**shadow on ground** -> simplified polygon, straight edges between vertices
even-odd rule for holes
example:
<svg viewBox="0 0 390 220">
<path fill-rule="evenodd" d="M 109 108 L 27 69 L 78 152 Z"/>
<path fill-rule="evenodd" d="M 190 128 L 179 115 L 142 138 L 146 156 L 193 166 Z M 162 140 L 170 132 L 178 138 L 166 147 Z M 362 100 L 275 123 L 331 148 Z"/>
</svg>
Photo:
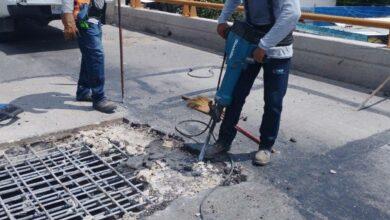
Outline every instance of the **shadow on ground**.
<svg viewBox="0 0 390 220">
<path fill-rule="evenodd" d="M 70 104 L 76 100 L 72 95 L 64 93 L 52 92 L 42 93 L 28 95 L 17 98 L 9 103 L 21 107 L 25 110 L 23 111 L 36 114 L 40 114 L 47 113 L 51 109 L 73 110 L 86 111 L 93 111 L 92 107 L 86 106 L 82 106 Z"/>
<path fill-rule="evenodd" d="M 50 51 L 55 51 L 71 49 L 78 48 L 77 42 L 75 41 L 68 42 L 64 40 L 63 33 L 60 29 L 50 26 L 42 27 L 32 23 L 26 23 L 19 27 L 20 31 L 14 34 L 8 42 L 4 43 L 0 43 L 0 51 L 1 51 L 8 55 L 14 55 L 32 53 Z"/>
</svg>

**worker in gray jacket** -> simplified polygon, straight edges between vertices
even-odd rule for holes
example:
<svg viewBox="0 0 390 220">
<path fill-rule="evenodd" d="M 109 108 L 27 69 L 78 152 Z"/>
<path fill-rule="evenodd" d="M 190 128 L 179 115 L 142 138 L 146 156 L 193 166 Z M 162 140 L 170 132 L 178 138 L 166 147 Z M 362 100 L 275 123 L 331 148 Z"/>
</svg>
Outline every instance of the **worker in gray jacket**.
<svg viewBox="0 0 390 220">
<path fill-rule="evenodd" d="M 106 113 L 112 113 L 116 109 L 116 105 L 105 97 L 104 88 L 105 81 L 104 58 L 104 52 L 102 42 L 102 25 L 104 21 L 106 5 L 106 0 L 62 0 L 63 4 L 63 14 L 62 19 L 64 26 L 64 34 L 66 40 L 70 40 L 77 39 L 82 56 L 76 96 L 76 101 L 83 101 L 92 102 L 95 110 Z"/>
<path fill-rule="evenodd" d="M 278 133 L 282 109 L 283 98 L 286 94 L 291 63 L 291 59 L 293 55 L 292 34 L 301 15 L 299 0 L 244 0 L 245 14 L 245 21 L 251 28 L 265 32 L 258 43 L 258 47 L 253 51 L 253 59 L 258 62 L 249 65 L 242 72 L 233 92 L 233 100 L 231 105 L 226 108 L 224 119 L 221 125 L 218 139 L 215 145 L 206 149 L 206 157 L 211 158 L 216 155 L 228 151 L 237 132 L 235 126 L 238 122 L 246 98 L 249 94 L 252 86 L 261 68 L 264 70 L 264 112 L 260 129 L 260 137 L 261 141 L 258 152 L 255 154 L 254 163 L 260 165 L 267 165 L 270 161 L 271 151 L 276 139 Z M 217 33 L 222 37 L 226 39 L 229 26 L 227 23 L 228 19 L 236 9 L 242 0 L 227 0 L 218 21 Z"/>
</svg>

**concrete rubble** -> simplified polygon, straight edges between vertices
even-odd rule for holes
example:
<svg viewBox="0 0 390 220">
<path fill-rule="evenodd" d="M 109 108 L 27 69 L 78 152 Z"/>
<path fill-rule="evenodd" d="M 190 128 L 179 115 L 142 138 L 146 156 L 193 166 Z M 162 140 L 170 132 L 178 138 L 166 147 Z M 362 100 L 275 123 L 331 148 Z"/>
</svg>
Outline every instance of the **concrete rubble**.
<svg viewBox="0 0 390 220">
<path fill-rule="evenodd" d="M 135 126 L 120 123 L 116 125 L 101 127 L 91 130 L 82 131 L 52 144 L 69 147 L 76 146 L 84 144 L 92 148 L 95 152 L 104 157 L 115 146 L 125 149 L 126 153 L 130 158 L 116 167 L 123 175 L 135 176 L 141 181 L 146 183 L 146 188 L 143 193 L 154 201 L 155 205 L 149 207 L 143 215 L 151 215 L 155 211 L 164 209 L 170 202 L 182 196 L 194 196 L 200 192 L 214 187 L 220 184 L 224 179 L 225 175 L 230 169 L 230 164 L 223 162 L 198 162 L 196 156 L 188 152 L 183 150 L 183 142 L 176 138 L 158 132 L 146 126 Z M 246 180 L 246 175 L 244 174 L 241 166 L 235 166 L 232 178 L 227 184 L 236 184 Z M 134 219 L 134 216 L 126 216 L 122 219 Z"/>
</svg>

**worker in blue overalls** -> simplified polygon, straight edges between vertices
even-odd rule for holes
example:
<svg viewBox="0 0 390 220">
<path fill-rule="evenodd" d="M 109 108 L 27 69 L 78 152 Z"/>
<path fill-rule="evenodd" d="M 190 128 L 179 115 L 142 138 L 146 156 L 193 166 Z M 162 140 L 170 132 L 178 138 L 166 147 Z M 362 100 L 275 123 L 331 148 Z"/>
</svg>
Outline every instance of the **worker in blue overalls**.
<svg viewBox="0 0 390 220">
<path fill-rule="evenodd" d="M 79 77 L 76 95 L 76 101 L 82 101 L 93 102 L 93 108 L 101 112 L 108 113 L 112 113 L 116 109 L 116 105 L 105 97 L 104 90 L 105 79 L 104 66 L 104 52 L 102 42 L 102 23 L 104 23 L 104 19 L 107 0 L 62 0 L 63 4 L 63 12 L 62 21 L 64 25 L 64 31 L 65 39 L 69 40 L 76 39 L 78 40 L 80 50 L 82 55 L 80 72 Z"/>
<path fill-rule="evenodd" d="M 245 24 L 257 31 L 264 32 L 264 34 L 256 44 L 259 46 L 253 51 L 253 57 L 256 62 L 248 65 L 241 73 L 239 80 L 235 86 L 232 98 L 232 102 L 226 109 L 225 115 L 221 125 L 218 139 L 215 145 L 209 147 L 206 151 L 206 158 L 211 158 L 218 154 L 223 153 L 228 151 L 237 132 L 235 126 L 238 122 L 246 98 L 249 94 L 252 86 L 261 68 L 264 70 L 264 112 L 260 129 L 260 135 L 261 143 L 258 151 L 254 157 L 254 163 L 260 165 L 267 165 L 270 161 L 271 155 L 271 151 L 277 137 L 278 133 L 281 116 L 283 99 L 286 93 L 287 88 L 292 56 L 293 56 L 292 33 L 295 28 L 301 13 L 299 0 L 244 0 L 245 12 Z M 218 21 L 217 33 L 222 37 L 226 38 L 229 27 L 227 21 L 237 7 L 241 2 L 241 0 L 227 0 Z"/>
</svg>

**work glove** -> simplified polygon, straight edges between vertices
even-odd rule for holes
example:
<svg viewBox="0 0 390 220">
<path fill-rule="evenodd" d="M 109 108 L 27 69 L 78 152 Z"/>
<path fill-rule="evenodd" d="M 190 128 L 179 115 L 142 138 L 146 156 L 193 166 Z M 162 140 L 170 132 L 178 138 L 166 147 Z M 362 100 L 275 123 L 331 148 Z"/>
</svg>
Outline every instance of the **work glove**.
<svg viewBox="0 0 390 220">
<path fill-rule="evenodd" d="M 73 13 L 64 13 L 62 17 L 62 22 L 64 26 L 64 34 L 65 40 L 73 40 L 77 38 L 78 32 L 78 28 L 77 30 L 75 19 Z"/>
</svg>

